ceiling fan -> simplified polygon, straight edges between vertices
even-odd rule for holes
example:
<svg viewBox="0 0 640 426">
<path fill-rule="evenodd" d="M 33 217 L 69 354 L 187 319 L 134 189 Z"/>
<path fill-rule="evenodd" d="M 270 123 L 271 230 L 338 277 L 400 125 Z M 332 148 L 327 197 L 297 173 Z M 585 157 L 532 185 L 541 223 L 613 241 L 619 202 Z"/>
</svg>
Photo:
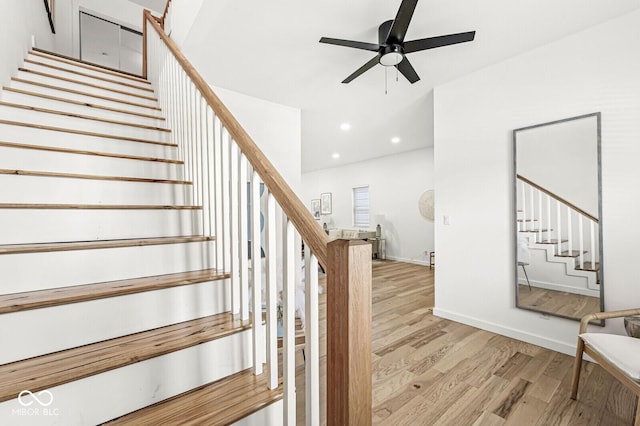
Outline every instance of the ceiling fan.
<svg viewBox="0 0 640 426">
<path fill-rule="evenodd" d="M 418 0 L 403 0 L 394 20 L 385 21 L 378 28 L 378 44 L 322 37 L 319 42 L 377 52 L 376 56 L 346 78 L 342 83 L 348 83 L 379 63 L 384 66 L 395 66 L 408 80 L 412 84 L 421 80 L 405 55 L 420 51 L 474 40 L 475 31 L 466 32 L 414 40 L 405 42 L 404 39 Z"/>
</svg>

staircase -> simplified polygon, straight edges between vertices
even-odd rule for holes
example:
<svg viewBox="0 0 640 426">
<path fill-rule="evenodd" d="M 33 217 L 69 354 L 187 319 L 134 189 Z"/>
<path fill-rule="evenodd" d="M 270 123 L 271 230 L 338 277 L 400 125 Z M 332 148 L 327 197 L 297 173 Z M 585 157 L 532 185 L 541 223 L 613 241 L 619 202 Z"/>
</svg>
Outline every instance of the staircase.
<svg viewBox="0 0 640 426">
<path fill-rule="evenodd" d="M 266 375 L 254 375 L 252 321 L 233 314 L 230 270 L 220 264 L 215 231 L 208 222 L 206 201 L 193 190 L 194 184 L 151 84 L 140 77 L 105 69 L 39 50 L 32 50 L 0 96 L 0 268 L 2 275 L 0 292 L 0 424 L 98 424 L 113 420 L 113 424 L 176 424 L 191 421 L 212 425 L 247 421 L 266 422 L 259 411 L 282 400 L 282 386 L 268 389 Z"/>
<path fill-rule="evenodd" d="M 522 176 L 518 176 L 517 185 L 517 225 L 519 244 L 523 238 L 530 253 L 530 260 L 526 261 L 529 279 L 533 285 L 553 290 L 567 291 L 588 296 L 598 297 L 600 292 L 600 282 L 599 243 L 598 236 L 599 220 L 546 189 Z M 519 268 L 518 283 L 527 285 L 526 277 L 522 276 L 524 271 Z"/>
</svg>

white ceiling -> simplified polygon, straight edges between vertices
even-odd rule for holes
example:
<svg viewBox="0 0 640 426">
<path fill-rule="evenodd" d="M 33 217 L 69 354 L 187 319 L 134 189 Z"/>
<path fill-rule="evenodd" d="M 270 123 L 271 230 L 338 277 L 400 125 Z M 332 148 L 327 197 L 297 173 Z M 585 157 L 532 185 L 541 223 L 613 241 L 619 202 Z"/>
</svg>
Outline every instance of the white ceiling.
<svg viewBox="0 0 640 426">
<path fill-rule="evenodd" d="M 524 1 L 502 0 L 483 1 L 471 0 L 419 0 L 405 40 L 476 30 L 476 41 L 410 54 L 409 58 L 422 80 L 411 86 L 402 76 L 395 82 L 395 69 L 389 69 L 387 95 L 384 91 L 386 69 L 378 65 L 349 84 L 341 84 L 342 80 L 374 56 L 371 52 L 318 43 L 321 36 L 377 43 L 377 28 L 383 21 L 394 18 L 401 0 L 329 0 L 310 2 L 295 0 L 219 0 L 204 3 L 183 48 L 205 78 L 214 85 L 267 100 L 300 108 L 302 112 L 302 168 L 305 172 L 426 147 L 433 145 L 431 100 L 433 87 L 484 67 L 545 44 L 640 7 L 640 0 L 534 0 Z M 344 121 L 353 127 L 346 133 L 339 128 Z M 392 136 L 401 137 L 401 142 L 395 145 L 390 142 Z M 340 159 L 332 159 L 332 153 L 340 153 Z"/>
<path fill-rule="evenodd" d="M 161 15 L 164 11 L 166 4 L 166 0 L 129 0 L 132 2 L 138 4 L 142 6 L 146 9 L 156 12 L 157 15 Z"/>
</svg>

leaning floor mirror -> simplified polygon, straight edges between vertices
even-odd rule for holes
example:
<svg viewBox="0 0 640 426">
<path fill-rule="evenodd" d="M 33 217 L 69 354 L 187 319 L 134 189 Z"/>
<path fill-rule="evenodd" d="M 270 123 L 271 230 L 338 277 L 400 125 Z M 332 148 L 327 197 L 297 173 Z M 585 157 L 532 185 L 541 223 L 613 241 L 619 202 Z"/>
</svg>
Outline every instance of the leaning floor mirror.
<svg viewBox="0 0 640 426">
<path fill-rule="evenodd" d="M 515 169 L 514 184 L 515 206 L 515 265 L 516 307 L 577 320 L 587 314 L 604 310 L 602 250 L 600 132 L 601 126 L 601 113 L 593 113 L 513 130 Z"/>
</svg>

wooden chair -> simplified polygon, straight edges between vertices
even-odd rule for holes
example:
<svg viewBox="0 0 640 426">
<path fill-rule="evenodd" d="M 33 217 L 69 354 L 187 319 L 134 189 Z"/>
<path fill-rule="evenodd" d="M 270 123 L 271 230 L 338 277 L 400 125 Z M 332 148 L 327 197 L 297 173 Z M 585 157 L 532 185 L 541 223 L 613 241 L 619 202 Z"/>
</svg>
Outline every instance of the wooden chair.
<svg viewBox="0 0 640 426">
<path fill-rule="evenodd" d="M 636 315 L 640 315 L 640 308 L 616 311 L 595 313 L 584 316 L 581 320 L 579 337 L 573 371 L 571 398 L 575 400 L 577 396 L 583 353 L 587 354 L 603 368 L 633 392 L 639 398 L 635 416 L 635 426 L 640 426 L 640 339 L 625 336 L 602 333 L 587 333 L 588 323 L 593 320 L 602 320 Z"/>
</svg>

